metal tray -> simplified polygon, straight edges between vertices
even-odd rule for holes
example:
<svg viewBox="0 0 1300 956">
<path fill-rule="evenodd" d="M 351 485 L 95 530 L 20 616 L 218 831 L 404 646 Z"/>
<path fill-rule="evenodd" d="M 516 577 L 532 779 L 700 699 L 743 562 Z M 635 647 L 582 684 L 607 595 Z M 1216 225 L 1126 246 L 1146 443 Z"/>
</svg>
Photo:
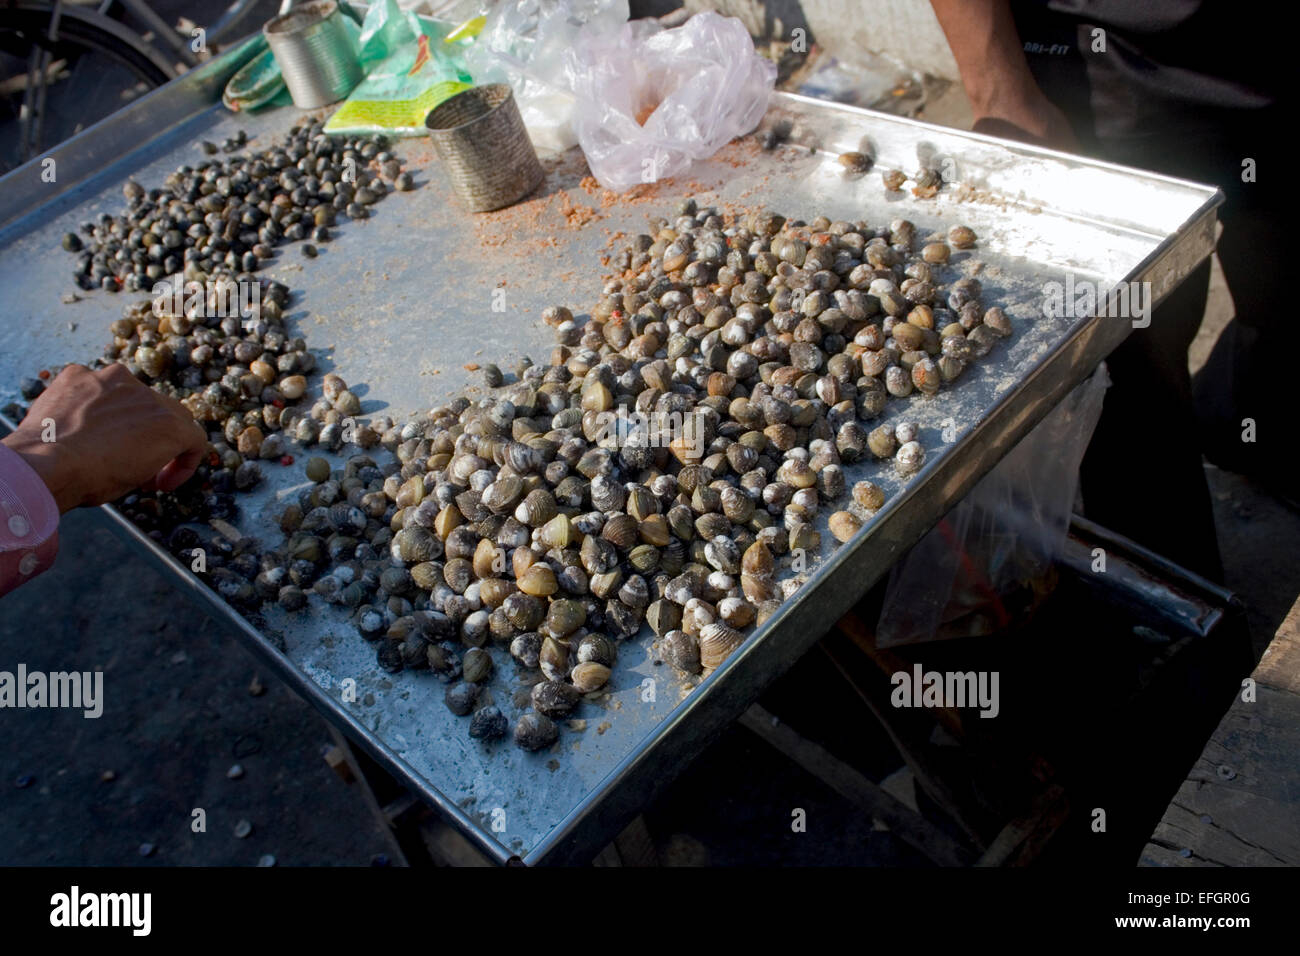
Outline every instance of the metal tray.
<svg viewBox="0 0 1300 956">
<path fill-rule="evenodd" d="M 548 178 L 536 197 L 511 210 L 471 218 L 458 211 L 424 141 L 406 141 L 397 148 L 416 172 L 419 189 L 386 197 L 369 221 L 344 223 L 316 261 L 287 245 L 267 271 L 296 289 L 291 318 L 327 369 L 360 386 L 364 413 L 402 415 L 442 403 L 468 386 L 464 364 L 547 356 L 553 339 L 538 317 L 545 306 L 562 302 L 582 314 L 600 292 L 601 255 L 687 194 L 729 210 L 766 206 L 800 218 L 913 219 L 921 237 L 960 220 L 980 234 L 978 250 L 958 257 L 965 272 L 981 262 L 986 303 L 1002 303 L 1014 320 L 1015 333 L 954 385 L 933 398 L 892 402 L 885 420 L 915 419 L 928 454 L 924 470 L 906 483 L 875 462 L 846 468 L 850 482 L 870 476 L 890 492 L 889 501 L 853 542 L 836 550 L 821 518 L 825 552 L 808 581 L 762 629 L 690 695 L 669 666 L 655 666 L 647 633 L 624 644 L 607 701 L 582 706 L 586 730 L 567 729 L 551 752 L 527 755 L 508 743 L 482 747 L 442 704 L 443 685 L 427 673 L 387 675 L 337 609 L 316 605 L 296 620 L 272 608 L 255 623 L 242 618 L 112 509 L 105 509 L 136 543 L 171 571 L 177 585 L 231 625 L 286 681 L 496 861 L 585 862 L 799 656 L 1051 408 L 1130 332 L 1128 319 L 1043 317 L 1043 283 L 1054 280 L 1149 281 L 1158 300 L 1212 251 L 1218 193 L 1209 187 L 810 99 L 778 93 L 764 123 L 788 122 L 790 142 L 767 153 L 750 137 L 682 176 L 617 202 L 579 181 L 585 170 L 577 151 L 547 161 Z M 0 179 L 0 284 L 6 305 L 0 327 L 0 403 L 13 398 L 18 378 L 40 368 L 98 356 L 127 296 L 97 292 L 72 305 L 59 304 L 70 283 L 71 257 L 59 248 L 60 236 L 91 216 L 122 209 L 121 184 L 128 175 L 153 186 L 177 165 L 201 160 L 200 143 L 246 129 L 256 146 L 288 129 L 301 115 L 291 107 L 253 116 L 232 115 L 219 106 L 220 88 L 248 54 L 244 49 L 189 73 L 52 151 L 57 181 L 43 182 L 41 158 Z M 836 153 L 869 148 L 879 164 L 914 171 L 924 159 L 947 167 L 969 190 L 944 189 L 935 200 L 885 193 L 877 173 L 846 179 Z M 301 471 L 270 465 L 267 479 L 245 503 L 240 529 L 268 541 L 279 533 L 271 519 Z M 516 669 L 498 649 L 494 696 L 509 716 L 519 712 L 502 689 Z M 493 311 L 493 290 L 504 287 L 506 312 Z M 344 702 L 343 681 L 355 680 L 357 702 Z"/>
</svg>

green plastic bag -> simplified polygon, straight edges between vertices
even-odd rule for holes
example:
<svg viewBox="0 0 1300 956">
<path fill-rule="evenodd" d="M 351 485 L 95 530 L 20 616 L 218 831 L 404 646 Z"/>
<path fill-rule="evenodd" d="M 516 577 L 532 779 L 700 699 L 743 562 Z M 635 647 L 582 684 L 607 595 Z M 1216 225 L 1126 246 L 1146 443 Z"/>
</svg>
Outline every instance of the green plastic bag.
<svg viewBox="0 0 1300 956">
<path fill-rule="evenodd" d="M 325 133 L 344 135 L 384 134 L 396 136 L 427 136 L 424 120 L 430 110 L 451 96 L 473 86 L 472 79 L 461 61 L 459 41 L 472 33 L 461 27 L 450 33 L 444 25 L 401 10 L 394 0 L 383 0 L 370 7 L 362 27 L 359 43 L 361 62 L 366 77 L 325 124 Z"/>
</svg>

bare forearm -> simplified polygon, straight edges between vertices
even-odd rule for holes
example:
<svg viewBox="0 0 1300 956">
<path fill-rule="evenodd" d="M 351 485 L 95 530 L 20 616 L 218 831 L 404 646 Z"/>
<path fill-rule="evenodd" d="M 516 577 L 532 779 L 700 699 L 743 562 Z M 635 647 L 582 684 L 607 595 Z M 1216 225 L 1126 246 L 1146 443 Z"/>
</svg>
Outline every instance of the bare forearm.
<svg viewBox="0 0 1300 956">
<path fill-rule="evenodd" d="M 1001 125 L 1010 124 L 1016 131 L 1016 137 L 1068 149 L 1076 148 L 1077 144 L 1064 116 L 1041 92 L 1029 67 L 1011 12 L 1009 0 L 931 0 L 932 7 L 949 43 L 974 114 L 977 131 L 989 121 L 999 121 Z"/>
<path fill-rule="evenodd" d="M 1008 0 L 931 0 L 931 4 L 948 41 L 958 66 L 963 84 L 977 116 L 990 115 L 1006 103 L 1030 101 L 1040 95 L 1026 62 L 1020 40 L 1011 14 Z"/>
</svg>

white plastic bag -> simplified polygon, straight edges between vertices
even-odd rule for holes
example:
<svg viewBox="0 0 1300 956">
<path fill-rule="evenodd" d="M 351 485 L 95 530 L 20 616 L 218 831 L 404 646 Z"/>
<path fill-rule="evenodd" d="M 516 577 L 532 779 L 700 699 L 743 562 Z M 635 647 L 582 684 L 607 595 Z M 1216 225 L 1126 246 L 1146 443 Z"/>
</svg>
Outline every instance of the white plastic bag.
<svg viewBox="0 0 1300 956">
<path fill-rule="evenodd" d="M 509 82 L 522 118 L 536 149 L 562 151 L 577 143 L 572 124 L 575 101 L 564 58 L 585 29 L 595 33 L 616 31 L 629 17 L 628 0 L 503 0 L 490 11 L 482 32 L 466 53 L 466 60 L 475 83 Z"/>
<path fill-rule="evenodd" d="M 755 129 L 765 112 L 777 75 L 776 65 L 756 53 L 749 32 L 739 20 L 707 11 L 696 14 L 680 27 L 666 30 L 653 21 L 631 21 L 616 32 L 583 31 L 566 61 L 577 103 L 573 125 L 593 175 L 604 187 L 617 191 L 676 175 L 698 159 L 707 158 L 732 139 Z"/>
<path fill-rule="evenodd" d="M 1079 466 L 1101 413 L 1108 376 L 1104 366 L 1070 393 L 983 478 L 967 496 L 893 567 L 876 631 L 877 645 L 883 647 L 947 638 L 981 636 L 1007 627 L 1018 607 L 1034 603 L 1042 583 L 1063 547 L 1075 501 Z"/>
</svg>

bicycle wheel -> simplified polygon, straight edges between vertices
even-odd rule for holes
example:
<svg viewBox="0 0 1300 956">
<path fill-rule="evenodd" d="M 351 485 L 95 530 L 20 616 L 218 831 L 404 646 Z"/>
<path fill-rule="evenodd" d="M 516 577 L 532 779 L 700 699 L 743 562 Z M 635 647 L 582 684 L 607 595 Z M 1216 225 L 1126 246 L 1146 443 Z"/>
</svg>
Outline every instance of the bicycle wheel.
<svg viewBox="0 0 1300 956">
<path fill-rule="evenodd" d="M 54 68 L 37 82 L 46 84 L 43 114 L 38 124 L 43 134 L 25 143 L 20 136 L 0 135 L 5 151 L 0 157 L 0 170 L 6 171 L 119 109 L 136 96 L 165 84 L 175 73 L 165 59 L 122 25 L 95 13 L 77 8 L 63 8 L 53 39 L 50 35 L 51 8 L 41 3 L 20 3 L 7 8 L 0 24 L 0 54 L 4 55 L 5 114 L 0 116 L 0 127 L 20 123 L 29 77 L 30 53 L 35 49 L 45 50 Z"/>
</svg>

